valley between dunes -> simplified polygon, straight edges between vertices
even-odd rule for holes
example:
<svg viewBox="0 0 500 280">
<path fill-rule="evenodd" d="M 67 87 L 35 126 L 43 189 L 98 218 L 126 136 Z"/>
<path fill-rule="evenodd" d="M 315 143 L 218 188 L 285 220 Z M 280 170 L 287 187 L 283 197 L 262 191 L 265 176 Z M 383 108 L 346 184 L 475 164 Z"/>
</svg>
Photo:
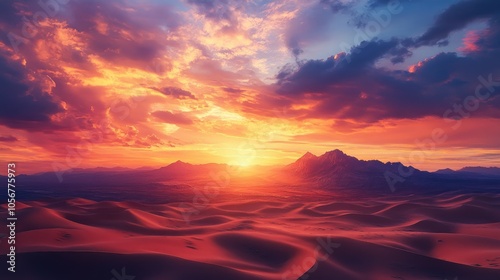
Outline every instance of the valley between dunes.
<svg viewBox="0 0 500 280">
<path fill-rule="evenodd" d="M 258 198 L 215 201 L 202 207 L 184 203 L 146 204 L 135 202 L 98 202 L 82 198 L 19 202 L 17 207 L 16 274 L 11 273 L 4 269 L 0 271 L 0 279 L 46 280 L 63 279 L 116 279 L 119 274 L 125 279 L 147 280 L 240 279 L 374 279 L 418 279 L 497 280 L 500 276 L 500 196 L 460 194 L 429 197 L 376 198 L 357 201 L 353 199 L 308 201 Z M 0 245 L 2 267 L 6 262 L 7 243 L 5 237 Z M 2 216 L 6 215 L 6 204 L 0 210 Z"/>
</svg>

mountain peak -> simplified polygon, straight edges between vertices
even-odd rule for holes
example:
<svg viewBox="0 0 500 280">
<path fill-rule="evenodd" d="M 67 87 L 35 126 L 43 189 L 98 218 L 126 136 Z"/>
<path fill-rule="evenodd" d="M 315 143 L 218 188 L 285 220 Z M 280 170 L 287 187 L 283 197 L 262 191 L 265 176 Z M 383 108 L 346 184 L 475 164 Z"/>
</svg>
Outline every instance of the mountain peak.
<svg viewBox="0 0 500 280">
<path fill-rule="evenodd" d="M 178 160 L 176 162 L 172 163 L 169 165 L 167 165 L 171 167 L 174 166 L 184 167 L 187 166 L 191 166 L 191 164 L 183 162 L 184 161 Z"/>
<path fill-rule="evenodd" d="M 309 168 L 318 158 L 317 156 L 309 152 L 306 152 L 303 156 L 298 159 L 293 163 L 289 165 L 287 165 L 295 170 L 301 170 L 307 168 Z"/>
<path fill-rule="evenodd" d="M 326 158 L 343 158 L 350 157 L 342 151 L 338 149 L 334 149 L 336 150 L 329 151 L 322 155 L 321 157 Z"/>
<path fill-rule="evenodd" d="M 313 154 L 308 151 L 309 152 L 306 152 L 303 156 L 299 158 L 299 160 L 303 160 L 316 159 L 317 157 L 317 156 Z"/>
<path fill-rule="evenodd" d="M 336 150 L 332 150 L 325 153 L 325 154 L 329 154 L 342 155 L 346 155 L 344 152 L 338 149 L 334 149 Z"/>
<path fill-rule="evenodd" d="M 444 174 L 451 174 L 455 173 L 455 171 L 449 168 L 444 168 L 446 169 L 440 169 L 436 171 L 435 172 L 435 173 Z"/>
</svg>

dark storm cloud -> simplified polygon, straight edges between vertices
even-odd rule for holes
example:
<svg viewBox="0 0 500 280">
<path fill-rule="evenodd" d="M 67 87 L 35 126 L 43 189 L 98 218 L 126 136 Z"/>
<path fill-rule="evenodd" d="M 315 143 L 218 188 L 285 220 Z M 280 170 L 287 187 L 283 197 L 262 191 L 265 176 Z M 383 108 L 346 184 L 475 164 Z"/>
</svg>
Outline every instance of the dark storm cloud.
<svg viewBox="0 0 500 280">
<path fill-rule="evenodd" d="M 498 49 L 479 50 L 464 57 L 453 53 L 443 53 L 422 62 L 414 68 L 412 72 L 386 69 L 376 67 L 375 62 L 381 58 L 398 54 L 401 46 L 398 40 L 394 39 L 390 41 L 373 41 L 351 50 L 350 62 L 342 57 L 307 61 L 295 69 L 289 67 L 282 70 L 277 76 L 277 93 L 298 103 L 309 98 L 320 102 L 301 116 L 307 118 L 322 118 L 349 119 L 365 122 L 375 122 L 385 119 L 411 119 L 432 116 L 442 117 L 444 112 L 455 104 L 462 103 L 469 95 L 474 95 L 476 87 L 480 84 L 477 76 L 484 75 L 484 79 L 489 80 L 489 74 L 495 80 L 500 80 L 499 58 L 500 53 Z M 476 116 L 500 117 L 500 105 L 496 98 L 500 93 L 500 83 L 494 82 L 488 87 L 492 93 L 480 112 L 476 112 Z M 491 26 L 487 33 L 489 36 L 480 39 L 482 44 L 493 46 L 498 40 L 498 26 Z"/>
<path fill-rule="evenodd" d="M 8 23 L 12 25 L 19 23 L 21 19 L 20 15 L 18 13 L 18 9 L 14 6 L 18 5 L 17 6 L 20 4 L 12 1 L 1 1 L 0 4 L 0 18 L 3 23 Z"/>
<path fill-rule="evenodd" d="M 415 46 L 431 45 L 435 45 L 440 43 L 448 37 L 451 32 L 459 30 L 463 28 L 468 24 L 479 19 L 486 19 L 491 17 L 500 13 L 500 1 L 496 0 L 465 0 L 467 1 L 462 1 L 451 6 L 439 16 L 434 24 L 421 36 L 415 40 Z"/>
<path fill-rule="evenodd" d="M 422 64 L 414 74 L 422 81 L 428 83 L 439 83 L 444 82 L 450 79 L 452 74 L 456 71 L 453 70 L 462 65 L 466 62 L 467 58 L 458 57 L 455 53 L 442 53 L 429 60 Z"/>
<path fill-rule="evenodd" d="M 1 52 L 0 57 L 0 82 L 2 102 L 0 102 L 0 122 L 7 126 L 14 127 L 22 123 L 33 123 L 34 126 L 37 123 L 50 122 L 50 116 L 63 111 L 60 105 L 50 96 L 48 92 L 44 91 L 43 87 L 37 80 L 33 80 L 28 77 L 29 71 L 18 61 L 10 60 L 5 52 Z"/>
<path fill-rule="evenodd" d="M 405 62 L 406 58 L 411 57 L 413 53 L 412 52 L 409 48 L 405 47 L 403 43 L 401 43 L 401 44 L 390 50 L 390 55 L 393 57 L 389 60 L 394 64 Z"/>
<path fill-rule="evenodd" d="M 285 68 L 277 75 L 279 88 L 277 93 L 290 95 L 301 94 L 307 92 L 322 92 L 328 89 L 330 85 L 358 78 L 362 76 L 368 67 L 370 67 L 379 59 L 395 48 L 398 44 L 397 40 L 389 41 L 377 41 L 365 42 L 362 46 L 358 46 L 351 49 L 351 54 L 348 59 L 339 58 L 337 59 L 331 57 L 325 60 L 309 60 L 300 65 L 299 69 L 289 68 Z"/>
<path fill-rule="evenodd" d="M 290 102 L 287 106 L 291 108 L 295 104 L 301 104 L 311 102 L 316 105 L 300 112 L 290 110 L 295 118 L 317 118 L 355 120 L 359 122 L 371 123 L 386 119 L 412 119 L 430 116 L 442 117 L 445 111 L 456 104 L 463 104 L 467 97 L 474 96 L 478 85 L 482 85 L 483 94 L 487 93 L 488 97 L 481 101 L 481 109 L 473 116 L 500 118 L 500 86 L 500 30 L 500 2 L 489 0 L 477 1 L 462 1 L 453 5 L 439 15 L 435 23 L 420 37 L 416 39 L 393 38 L 387 41 L 376 39 L 361 44 L 352 48 L 348 54 L 342 54 L 322 60 L 301 61 L 297 66 L 287 65 L 277 74 L 276 93 Z M 464 56 L 454 52 L 440 53 L 412 67 L 412 71 L 392 70 L 377 66 L 377 61 L 384 59 L 396 64 L 411 56 L 414 48 L 424 45 L 441 45 L 446 44 L 449 34 L 478 19 L 485 19 L 489 28 L 480 32 L 479 36 L 472 36 L 468 43 L 474 45 Z M 387 5 L 390 1 L 380 0 L 369 1 L 370 6 Z M 274 101 L 266 103 L 267 108 L 274 105 Z"/>
<path fill-rule="evenodd" d="M 489 20 L 489 28 L 484 31 L 479 33 L 480 37 L 476 39 L 475 44 L 479 49 L 481 51 L 486 54 L 489 52 L 497 52 L 500 48 L 500 14 L 499 14 Z"/>
</svg>

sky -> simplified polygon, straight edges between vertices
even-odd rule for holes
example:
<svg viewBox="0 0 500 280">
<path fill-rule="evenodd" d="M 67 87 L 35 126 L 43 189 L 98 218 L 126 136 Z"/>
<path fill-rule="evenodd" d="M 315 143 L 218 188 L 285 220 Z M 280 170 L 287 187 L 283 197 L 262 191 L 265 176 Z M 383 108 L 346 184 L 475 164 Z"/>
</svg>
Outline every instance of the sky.
<svg viewBox="0 0 500 280">
<path fill-rule="evenodd" d="M 500 166 L 500 2 L 495 0 L 322 0 L 308 1 L 216 0 L 142 1 L 120 0 L 33 0 L 29 1 L 1 1 L 0 6 L 0 95 L 0 154 L 3 162 L 16 162 L 22 174 L 75 168 L 164 166 L 177 160 L 198 164 L 211 162 L 241 165 L 270 165 L 291 163 L 307 151 L 319 155 L 336 148 L 358 158 L 405 163 L 424 170 L 470 166 Z"/>
</svg>

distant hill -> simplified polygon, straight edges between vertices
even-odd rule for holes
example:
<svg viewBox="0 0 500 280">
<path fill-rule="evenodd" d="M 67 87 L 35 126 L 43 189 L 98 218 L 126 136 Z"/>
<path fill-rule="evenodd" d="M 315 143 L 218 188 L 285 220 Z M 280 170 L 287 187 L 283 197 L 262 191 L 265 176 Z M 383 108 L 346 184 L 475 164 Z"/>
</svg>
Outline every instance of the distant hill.
<svg viewBox="0 0 500 280">
<path fill-rule="evenodd" d="M 440 174 L 467 174 L 471 175 L 476 174 L 476 175 L 495 176 L 499 176 L 500 178 L 500 168 L 496 167 L 465 167 L 455 171 L 455 170 L 449 169 L 449 168 L 445 169 L 441 169 L 436 171 L 435 173 Z"/>
<path fill-rule="evenodd" d="M 486 175 L 491 175 L 500 176 L 500 168 L 496 167 L 465 167 L 461 169 L 458 171 L 463 172 L 468 172 Z"/>
<path fill-rule="evenodd" d="M 439 174 L 454 174 L 456 171 L 449 168 L 444 168 L 446 169 L 440 169 L 434 172 L 434 173 Z"/>
<path fill-rule="evenodd" d="M 21 192 L 30 192 L 30 195 L 62 195 L 84 197 L 88 193 L 106 193 L 106 199 L 121 195 L 140 195 L 146 197 L 154 191 L 165 199 L 169 199 L 182 192 L 187 195 L 192 195 L 191 187 L 204 186 L 217 180 L 243 184 L 249 183 L 265 188 L 269 184 L 274 186 L 278 185 L 285 190 L 306 190 L 355 192 L 359 194 L 376 192 L 384 194 L 396 192 L 400 194 L 423 192 L 437 193 L 450 191 L 463 192 L 500 191 L 500 168 L 467 167 L 457 171 L 446 169 L 431 173 L 406 166 L 398 162 L 394 163 L 375 160 L 360 160 L 337 149 L 318 156 L 308 152 L 291 164 L 278 167 L 254 167 L 252 173 L 241 174 L 231 173 L 229 180 L 227 171 L 235 168 L 228 165 L 211 163 L 198 165 L 177 161 L 158 169 L 97 168 L 68 170 L 60 174 L 52 172 L 30 175 L 21 175 L 16 177 L 16 184 Z"/>
</svg>

